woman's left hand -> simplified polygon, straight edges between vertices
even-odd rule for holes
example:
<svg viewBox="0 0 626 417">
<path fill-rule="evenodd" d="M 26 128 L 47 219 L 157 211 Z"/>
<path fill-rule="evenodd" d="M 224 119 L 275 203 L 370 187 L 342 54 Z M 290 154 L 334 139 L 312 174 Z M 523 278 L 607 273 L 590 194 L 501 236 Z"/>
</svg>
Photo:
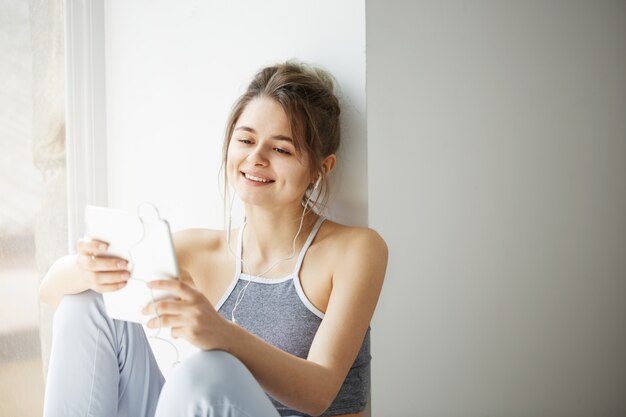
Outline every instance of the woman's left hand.
<svg viewBox="0 0 626 417">
<path fill-rule="evenodd" d="M 157 290 L 163 290 L 171 292 L 177 295 L 178 299 L 167 299 L 148 304 L 141 312 L 146 315 L 156 315 L 146 323 L 148 328 L 171 327 L 171 334 L 173 338 L 181 337 L 202 350 L 224 350 L 229 324 L 214 308 L 208 299 L 200 292 L 178 279 L 176 280 L 157 280 L 146 283 L 148 287 Z"/>
</svg>

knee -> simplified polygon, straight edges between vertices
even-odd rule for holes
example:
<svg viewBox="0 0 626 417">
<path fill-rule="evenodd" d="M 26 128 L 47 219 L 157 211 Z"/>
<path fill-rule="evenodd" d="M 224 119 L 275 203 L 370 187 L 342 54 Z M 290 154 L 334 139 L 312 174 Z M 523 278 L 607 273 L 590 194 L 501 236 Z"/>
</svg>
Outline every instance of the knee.
<svg viewBox="0 0 626 417">
<path fill-rule="evenodd" d="M 241 388 L 254 378 L 242 362 L 229 353 L 221 351 L 201 351 L 186 359 L 172 374 L 168 379 L 163 388 L 160 401 L 171 404 L 173 400 L 180 406 L 189 406 L 201 404 L 222 404 L 229 403 L 235 398 L 239 396 Z"/>
<path fill-rule="evenodd" d="M 102 295 L 92 290 L 88 290 L 80 293 L 64 295 L 58 307 L 57 308 L 57 312 L 62 310 L 69 309 L 73 310 L 78 309 L 83 310 L 92 308 L 94 304 L 102 303 Z"/>
<path fill-rule="evenodd" d="M 168 381 L 187 392 L 198 391 L 195 395 L 207 395 L 226 394 L 230 388 L 236 388 L 236 384 L 231 383 L 236 379 L 246 376 L 249 372 L 245 366 L 234 356 L 224 351 L 200 351 L 185 360 L 172 374 Z"/>
<path fill-rule="evenodd" d="M 102 295 L 90 290 L 77 294 L 65 295 L 62 299 L 54 314 L 54 327 L 57 329 L 67 327 L 80 327 L 81 324 L 94 319 L 98 316 L 106 315 Z"/>
</svg>

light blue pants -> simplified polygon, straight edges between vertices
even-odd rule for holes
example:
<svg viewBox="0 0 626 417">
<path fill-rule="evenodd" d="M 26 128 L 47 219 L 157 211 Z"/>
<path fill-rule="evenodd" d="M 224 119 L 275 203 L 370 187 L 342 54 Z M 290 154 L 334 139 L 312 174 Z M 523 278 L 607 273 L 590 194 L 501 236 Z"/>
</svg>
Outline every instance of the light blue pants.
<svg viewBox="0 0 626 417">
<path fill-rule="evenodd" d="M 233 417 L 246 416 L 279 417 L 278 413 L 261 387 L 246 367 L 235 357 L 223 351 L 201 351 L 191 356 L 178 366 L 166 383 L 161 374 L 142 327 L 138 324 L 110 319 L 106 313 L 102 296 L 92 290 L 80 294 L 65 296 L 54 315 L 53 341 L 44 402 L 44 417 L 153 417 Z"/>
</svg>

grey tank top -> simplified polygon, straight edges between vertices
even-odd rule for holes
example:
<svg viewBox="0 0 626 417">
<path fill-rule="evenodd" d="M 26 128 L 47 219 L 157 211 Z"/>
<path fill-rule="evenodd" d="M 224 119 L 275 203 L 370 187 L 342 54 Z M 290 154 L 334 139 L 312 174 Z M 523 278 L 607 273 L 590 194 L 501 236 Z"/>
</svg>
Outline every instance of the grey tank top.
<svg viewBox="0 0 626 417">
<path fill-rule="evenodd" d="M 241 270 L 242 236 L 245 225 L 240 229 L 237 247 L 236 272 L 233 280 L 216 307 L 219 313 L 229 320 L 237 298 L 247 283 L 251 281 L 235 311 L 235 319 L 240 326 L 278 348 L 301 358 L 307 358 L 314 337 L 324 317 L 324 313 L 319 310 L 308 300 L 301 287 L 299 273 L 306 252 L 325 218 L 320 217 L 308 237 L 299 255 L 293 273 L 283 278 L 271 279 L 244 274 Z M 369 392 L 370 362 L 370 328 L 368 327 L 363 343 L 336 398 L 322 416 L 331 416 L 359 412 L 365 408 Z M 269 397 L 281 416 L 308 416 L 303 413 L 289 408 Z"/>
</svg>

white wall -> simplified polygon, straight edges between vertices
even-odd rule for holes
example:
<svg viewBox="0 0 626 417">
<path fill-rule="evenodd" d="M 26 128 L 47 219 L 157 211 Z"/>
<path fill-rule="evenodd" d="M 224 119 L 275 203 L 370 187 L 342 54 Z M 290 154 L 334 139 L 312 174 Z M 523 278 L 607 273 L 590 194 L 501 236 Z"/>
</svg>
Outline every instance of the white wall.
<svg viewBox="0 0 626 417">
<path fill-rule="evenodd" d="M 109 205 L 129 209 L 145 199 L 156 202 L 175 229 L 194 226 L 221 227 L 222 212 L 216 180 L 226 112 L 256 68 L 276 60 L 293 57 L 322 64 L 336 75 L 345 94 L 343 166 L 337 173 L 335 218 L 360 225 L 368 222 L 387 239 L 392 254 L 387 279 L 373 325 L 373 416 L 610 415 L 626 413 L 626 313 L 623 300 L 626 290 L 626 186 L 626 51 L 626 7 L 624 2 L 437 2 L 368 1 L 367 6 L 367 154 L 365 147 L 365 11 L 362 1 L 288 2 L 175 2 L 106 2 L 106 72 Z"/>
<path fill-rule="evenodd" d="M 154 201 L 176 230 L 188 227 L 223 228 L 221 192 L 218 181 L 223 135 L 227 115 L 236 97 L 242 93 L 253 74 L 263 66 L 287 59 L 295 58 L 323 66 L 335 75 L 342 90 L 344 141 L 337 172 L 333 176 L 334 202 L 331 213 L 336 219 L 363 225 L 367 223 L 367 196 L 365 130 L 365 6 L 363 0 L 302 2 L 283 0 L 253 2 L 136 0 L 131 2 L 111 1 L 105 4 L 108 168 L 108 186 L 109 206 L 131 209 L 144 200 Z"/>
<path fill-rule="evenodd" d="M 534 2 L 498 1 L 367 1 L 367 107 L 370 224 L 386 237 L 392 256 L 379 308 L 373 323 L 373 416 L 613 416 L 626 414 L 626 58 L 626 3 L 566 1 Z"/>
<path fill-rule="evenodd" d="M 226 118 L 235 99 L 243 92 L 254 73 L 263 66 L 294 58 L 319 65 L 329 70 L 337 78 L 342 109 L 342 147 L 338 153 L 338 166 L 331 176 L 331 203 L 329 216 L 339 221 L 356 225 L 367 225 L 367 167 L 365 128 L 365 5 L 363 0 L 302 2 L 275 0 L 256 2 L 134 0 L 105 2 L 106 121 L 108 206 L 133 210 L 144 200 L 155 203 L 174 231 L 190 227 L 223 228 L 224 213 L 218 177 Z M 173 350 L 163 342 L 152 341 L 161 370 L 168 374 L 175 358 Z M 183 357 L 193 351 L 188 344 L 179 339 L 176 343 Z M 242 212 L 234 209 L 233 227 Z"/>
</svg>

